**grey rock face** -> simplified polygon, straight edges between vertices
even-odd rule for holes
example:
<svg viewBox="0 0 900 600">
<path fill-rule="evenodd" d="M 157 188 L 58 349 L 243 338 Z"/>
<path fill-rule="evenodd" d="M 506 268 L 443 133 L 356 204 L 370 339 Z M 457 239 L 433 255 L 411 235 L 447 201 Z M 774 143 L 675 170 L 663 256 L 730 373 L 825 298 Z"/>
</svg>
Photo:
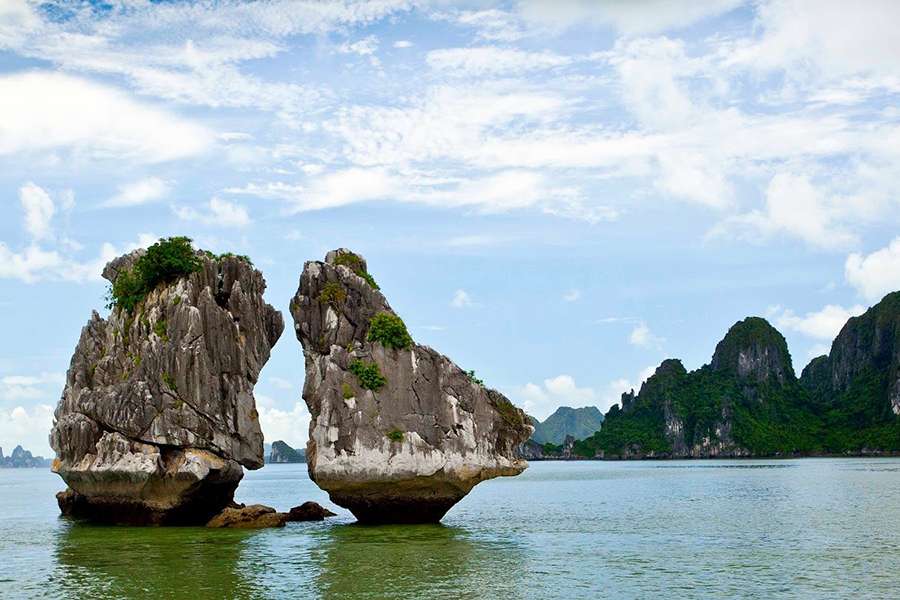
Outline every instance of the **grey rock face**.
<svg viewBox="0 0 900 600">
<path fill-rule="evenodd" d="M 742 380 L 755 383 L 767 383 L 775 385 L 784 385 L 796 379 L 786 341 L 783 336 L 764 319 L 757 317 L 749 317 L 731 327 L 725 337 L 717 346 L 710 365 L 714 371 L 735 373 Z"/>
<path fill-rule="evenodd" d="M 524 412 L 512 405 L 503 395 L 476 382 L 449 359 L 430 348 L 413 343 L 406 348 L 395 349 L 367 339 L 372 318 L 380 314 L 395 315 L 384 296 L 369 283 L 365 260 L 346 249 L 329 252 L 324 262 L 306 262 L 298 290 L 291 303 L 296 333 L 304 349 L 306 377 L 303 395 L 312 415 L 306 460 L 311 478 L 330 494 L 332 502 L 349 509 L 361 522 L 410 522 L 437 521 L 478 483 L 493 477 L 518 474 L 528 466 L 517 454 L 517 449 L 534 431 Z M 375 364 L 385 380 L 383 386 L 368 390 L 352 369 Z"/>
<path fill-rule="evenodd" d="M 263 440 L 253 395 L 253 386 L 284 326 L 281 314 L 263 300 L 265 284 L 262 274 L 239 257 L 211 258 L 199 252 L 201 270 L 170 283 L 156 287 L 132 313 L 116 307 L 107 320 L 94 313 L 82 333 L 72 358 L 63 395 L 56 410 L 50 442 L 57 455 L 53 468 L 71 488 L 59 498 L 64 513 L 104 520 L 153 523 L 186 522 L 203 523 L 229 503 L 245 467 L 255 469 L 263 466 Z M 110 262 L 103 275 L 111 281 L 141 255 L 140 250 Z"/>
</svg>

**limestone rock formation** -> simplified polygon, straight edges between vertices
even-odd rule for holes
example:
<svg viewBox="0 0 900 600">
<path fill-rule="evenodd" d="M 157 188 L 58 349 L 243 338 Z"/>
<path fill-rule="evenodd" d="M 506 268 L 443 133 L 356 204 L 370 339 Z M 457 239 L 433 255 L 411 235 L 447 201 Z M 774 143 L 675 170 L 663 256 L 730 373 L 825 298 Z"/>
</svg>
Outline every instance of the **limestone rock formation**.
<svg viewBox="0 0 900 600">
<path fill-rule="evenodd" d="M 262 528 L 281 527 L 285 525 L 287 518 L 286 513 L 279 513 L 273 508 L 260 504 L 248 505 L 241 505 L 229 506 L 207 522 L 206 527 L 217 528 L 258 529 Z"/>
<path fill-rule="evenodd" d="M 246 259 L 192 251 L 188 245 L 188 252 L 193 253 L 194 271 L 156 284 L 131 310 L 117 305 L 106 320 L 94 312 L 81 334 L 68 371 L 65 388 L 56 412 L 50 442 L 57 455 L 53 468 L 71 488 L 59 497 L 63 513 L 100 520 L 139 523 L 204 523 L 230 503 L 245 468 L 254 469 L 263 466 L 263 440 L 253 395 L 254 384 L 283 328 L 282 315 L 262 299 L 266 285 L 262 275 Z M 103 275 L 111 282 L 133 271 L 146 251 L 139 250 L 110 262 Z"/>
<path fill-rule="evenodd" d="M 480 381 L 431 348 L 414 343 L 369 274 L 364 258 L 345 249 L 330 251 L 323 262 L 306 262 L 291 308 L 297 336 L 304 349 L 306 377 L 303 395 L 312 415 L 306 460 L 311 478 L 330 495 L 332 502 L 349 509 L 361 522 L 436 522 L 479 482 L 498 476 L 517 475 L 528 466 L 515 452 L 533 431 L 525 414 L 500 393 L 485 387 Z"/>
<path fill-rule="evenodd" d="M 888 295 L 862 315 L 849 319 L 833 343 L 829 355 L 814 359 L 803 371 L 802 378 L 804 386 L 812 392 L 819 403 L 840 408 L 844 404 L 851 404 L 854 397 L 861 397 L 866 405 L 867 421 L 892 420 L 893 416 L 900 415 L 900 291 Z"/>
<path fill-rule="evenodd" d="M 754 455 L 788 455 L 808 453 L 816 450 L 819 428 L 818 418 L 810 411 L 805 393 L 795 376 L 786 342 L 781 334 L 762 318 L 751 317 L 735 324 L 718 345 L 710 364 L 689 373 L 678 359 L 666 359 L 643 384 L 638 394 L 628 393 L 622 395 L 621 407 L 615 406 L 608 412 L 600 431 L 589 439 L 575 445 L 576 452 L 592 451 L 596 456 L 608 458 L 675 458 L 740 457 Z"/>
<path fill-rule="evenodd" d="M 336 516 L 336 514 L 315 502 L 308 501 L 298 506 L 292 507 L 287 515 L 286 520 L 290 522 L 311 521 L 321 521 L 328 517 Z"/>
<path fill-rule="evenodd" d="M 280 440 L 273 442 L 270 453 L 268 458 L 268 462 L 274 464 L 299 463 L 305 462 L 305 455 L 304 451 L 295 449 L 290 446 L 284 441 Z"/>
</svg>

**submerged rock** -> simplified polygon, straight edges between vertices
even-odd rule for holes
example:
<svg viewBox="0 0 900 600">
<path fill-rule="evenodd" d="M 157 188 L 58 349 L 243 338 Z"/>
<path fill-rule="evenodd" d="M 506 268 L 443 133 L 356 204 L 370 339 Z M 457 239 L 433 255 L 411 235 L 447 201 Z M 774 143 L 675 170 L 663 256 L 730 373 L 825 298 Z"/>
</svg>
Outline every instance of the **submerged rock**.
<svg viewBox="0 0 900 600">
<path fill-rule="evenodd" d="M 232 256 L 217 257 L 197 251 L 194 255 L 196 270 L 157 285 L 130 310 L 117 306 L 106 320 L 94 313 L 82 332 L 72 359 L 50 438 L 57 457 L 52 467 L 71 488 L 59 498 L 63 513 L 103 521 L 139 523 L 204 523 L 228 505 L 243 474 L 242 466 L 253 470 L 263 466 L 263 440 L 253 395 L 254 384 L 284 326 L 281 314 L 263 300 L 265 281 L 246 259 Z M 103 275 L 112 282 L 131 269 L 146 251 L 140 250 L 111 261 Z"/>
<path fill-rule="evenodd" d="M 517 475 L 528 466 L 516 450 L 534 431 L 525 414 L 500 393 L 485 387 L 480 381 L 431 348 L 414 343 L 369 274 L 364 258 L 345 249 L 329 252 L 324 262 L 307 262 L 291 307 L 296 333 L 304 349 L 306 377 L 303 395 L 312 415 L 306 462 L 311 477 L 337 505 L 347 508 L 362 522 L 430 522 L 437 521 L 478 483 L 492 477 Z"/>
<path fill-rule="evenodd" d="M 224 528 L 255 529 L 277 527 L 283 527 L 287 519 L 287 514 L 278 512 L 273 508 L 260 504 L 248 505 L 239 505 L 228 507 L 211 519 L 205 526 L 211 528 Z"/>
<path fill-rule="evenodd" d="M 307 501 L 301 505 L 291 508 L 287 516 L 287 521 L 295 522 L 308 521 L 321 521 L 328 517 L 336 516 L 336 514 L 315 502 Z"/>
</svg>

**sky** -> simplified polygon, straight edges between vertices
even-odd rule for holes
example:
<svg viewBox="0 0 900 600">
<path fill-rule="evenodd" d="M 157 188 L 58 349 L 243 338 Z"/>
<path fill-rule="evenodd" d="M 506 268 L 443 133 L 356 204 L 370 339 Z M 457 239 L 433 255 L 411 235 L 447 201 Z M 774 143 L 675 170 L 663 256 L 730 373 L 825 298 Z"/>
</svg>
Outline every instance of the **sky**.
<svg viewBox="0 0 900 600">
<path fill-rule="evenodd" d="M 751 314 L 766 317 L 787 337 L 796 370 L 827 349 L 843 323 L 900 286 L 900 35 L 900 4 L 890 1 L 711 0 L 706 2 L 542 0 L 448 2 L 435 0 L 197 2 L 123 0 L 102 2 L 1 0 L 0 9 L 0 446 L 8 453 L 16 443 L 50 456 L 47 436 L 72 352 L 93 309 L 105 315 L 102 265 L 112 257 L 165 236 L 188 235 L 201 248 L 249 255 L 268 279 L 267 300 L 283 312 L 288 326 L 260 377 L 256 397 L 265 439 L 304 445 L 310 416 L 302 400 L 303 360 L 287 311 L 305 261 L 322 259 L 329 249 L 347 247 L 366 256 L 370 271 L 417 341 L 436 348 L 542 420 L 559 405 L 610 407 L 668 357 L 681 358 L 690 370 L 705 364 L 730 325 Z"/>
</svg>

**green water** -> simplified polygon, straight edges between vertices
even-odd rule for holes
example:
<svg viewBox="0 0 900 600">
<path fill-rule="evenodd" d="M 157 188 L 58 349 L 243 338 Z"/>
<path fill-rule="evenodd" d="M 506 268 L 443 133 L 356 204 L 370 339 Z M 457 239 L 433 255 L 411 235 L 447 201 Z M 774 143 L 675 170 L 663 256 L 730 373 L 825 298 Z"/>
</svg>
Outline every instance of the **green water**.
<svg viewBox="0 0 900 600">
<path fill-rule="evenodd" d="M 36 470 L 0 470 L 0 598 L 426 598 L 584 598 L 709 597 L 896 598 L 900 592 L 900 459 L 809 459 L 792 461 L 751 461 L 534 463 L 523 476 L 482 483 L 437 526 L 356 526 L 347 512 L 324 523 L 294 523 L 283 529 L 251 532 L 178 528 L 97 527 L 70 523 L 58 517 L 53 495 L 61 486 L 57 476 Z M 308 480 L 304 465 L 273 465 L 247 475 L 238 493 L 240 501 L 261 502 L 283 510 L 310 498 L 327 505 L 327 497 Z"/>
</svg>

